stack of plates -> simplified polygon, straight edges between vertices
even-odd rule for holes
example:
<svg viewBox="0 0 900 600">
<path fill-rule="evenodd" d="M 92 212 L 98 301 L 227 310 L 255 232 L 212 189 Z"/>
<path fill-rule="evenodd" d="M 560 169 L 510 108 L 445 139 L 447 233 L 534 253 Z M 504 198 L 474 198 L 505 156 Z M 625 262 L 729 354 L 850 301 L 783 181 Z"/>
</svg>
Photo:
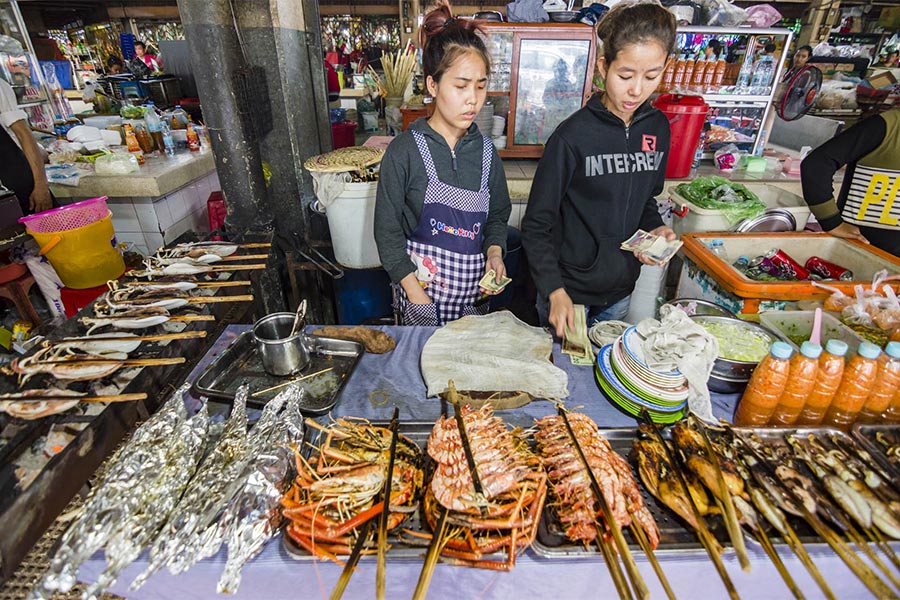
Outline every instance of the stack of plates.
<svg viewBox="0 0 900 600">
<path fill-rule="evenodd" d="M 643 354 L 640 348 L 640 337 L 632 326 L 612 344 L 601 349 L 595 369 L 596 378 L 601 388 L 613 403 L 626 412 L 634 416 L 639 416 L 642 408 L 646 408 L 655 422 L 672 423 L 682 418 L 687 410 L 688 385 L 684 377 L 679 371 L 665 372 L 652 370 L 643 360 Z"/>
</svg>

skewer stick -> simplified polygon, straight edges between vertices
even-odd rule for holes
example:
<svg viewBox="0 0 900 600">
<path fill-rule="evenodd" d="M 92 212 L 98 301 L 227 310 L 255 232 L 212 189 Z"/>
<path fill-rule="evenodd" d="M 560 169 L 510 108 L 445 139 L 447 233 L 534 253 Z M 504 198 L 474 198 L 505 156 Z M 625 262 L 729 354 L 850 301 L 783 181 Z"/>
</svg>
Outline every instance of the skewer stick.
<svg viewBox="0 0 900 600">
<path fill-rule="evenodd" d="M 718 498 L 723 508 L 726 526 L 741 567 L 744 572 L 751 572 L 751 565 L 745 544 L 741 527 L 738 521 L 732 497 L 724 478 L 719 461 L 719 456 L 714 449 L 704 426 L 698 419 L 691 417 L 697 430 L 703 439 L 709 462 L 713 465 L 719 490 Z"/>
<path fill-rule="evenodd" d="M 261 270 L 266 268 L 266 264 L 255 263 L 253 264 L 225 265 L 213 265 L 208 267 L 201 272 L 217 272 L 228 271 L 251 270 Z"/>
<path fill-rule="evenodd" d="M 844 518 L 844 525 L 846 528 L 846 536 L 867 556 L 868 556 L 873 564 L 880 569 L 895 588 L 900 589 L 900 581 L 891 569 L 887 567 L 878 555 L 874 551 L 864 538 L 860 534 L 848 519 Z"/>
<path fill-rule="evenodd" d="M 609 505 L 598 482 L 570 423 L 564 407 L 560 403 L 557 407 L 557 411 L 563 420 L 570 439 L 588 475 L 592 490 L 600 506 L 607 526 L 611 532 L 621 559 L 627 572 L 636 597 L 642 599 L 649 598 L 649 591 L 637 567 L 628 545 Z"/>
<path fill-rule="evenodd" d="M 222 281 L 200 282 L 194 282 L 198 288 L 238 287 L 241 286 L 250 286 L 251 282 L 248 280 L 237 280 L 233 281 Z M 129 281 L 118 284 L 120 288 L 125 287 L 161 286 L 167 285 L 165 282 L 153 282 Z M 173 284 L 177 282 L 170 282 Z"/>
<path fill-rule="evenodd" d="M 141 305 L 152 304 L 158 302 L 163 302 L 181 300 L 185 300 L 187 304 L 196 305 L 215 303 L 253 301 L 254 295 L 236 295 L 224 296 L 201 296 L 179 297 L 175 296 L 169 297 L 153 297 L 129 299 L 118 301 L 113 301 L 114 304 L 122 304 Z"/>
<path fill-rule="evenodd" d="M 884 538 L 876 527 L 865 530 L 870 539 L 877 545 L 888 558 L 893 565 L 900 571 L 900 561 L 888 542 Z"/>
<path fill-rule="evenodd" d="M 667 596 L 671 600 L 675 600 L 676 597 L 658 560 L 653 549 L 651 547 L 646 535 L 641 526 L 632 521 L 630 527 L 630 531 L 637 541 L 648 558 Z"/>
<path fill-rule="evenodd" d="M 101 402 L 106 403 L 147 400 L 147 393 L 132 393 L 130 394 L 125 394 L 98 396 L 56 396 L 52 395 L 44 396 L 28 396 L 6 395 L 0 396 L 0 402 L 12 401 L 19 402 L 63 401 L 76 399 L 80 402 L 89 403 L 97 403 Z"/>
<path fill-rule="evenodd" d="M 446 518 L 449 510 L 441 505 L 437 523 L 426 556 L 425 561 L 411 600 L 425 600 L 432 576 L 439 557 L 447 541 L 447 523 Z"/>
<path fill-rule="evenodd" d="M 701 543 L 705 548 L 729 595 L 734 600 L 738 600 L 739 596 L 716 548 L 716 540 L 708 528 L 694 501 L 684 474 L 684 467 L 676 459 L 677 453 L 672 452 L 655 423 L 646 409 L 642 409 L 642 417 L 648 424 L 650 428 L 654 433 L 657 441 L 665 451 L 667 459 L 676 473 L 680 484 L 689 503 L 697 525 L 696 532 Z"/>
<path fill-rule="evenodd" d="M 253 393 L 250 397 L 257 397 L 264 394 L 287 386 L 293 383 L 305 380 L 322 374 L 333 370 L 333 366 L 314 373 L 299 377 L 293 378 L 286 382 Z"/>
<path fill-rule="evenodd" d="M 46 345 L 53 346 L 84 342 L 108 342 L 125 341 L 130 342 L 137 341 L 141 342 L 162 341 L 181 339 L 193 339 L 206 337 L 207 333 L 204 329 L 197 331 L 188 331 L 176 333 L 140 336 L 111 336 L 97 335 L 81 337 L 67 338 L 62 338 L 58 340 L 48 340 L 43 343 Z"/>
<path fill-rule="evenodd" d="M 811 576 L 818 585 L 828 600 L 838 600 L 815 563 L 811 558 L 796 533 L 787 521 L 785 521 L 785 540 L 789 546 L 807 570 Z"/>
<path fill-rule="evenodd" d="M 805 597 L 788 571 L 781 558 L 776 551 L 771 541 L 761 525 L 756 529 L 752 530 L 751 533 L 760 544 L 776 568 L 776 569 L 789 589 L 797 600 L 803 600 Z"/>
<path fill-rule="evenodd" d="M 615 553 L 608 542 L 604 540 L 605 533 L 600 525 L 595 523 L 597 532 L 596 543 L 601 552 L 620 599 L 624 599 L 633 600 L 633 595 Z"/>
<path fill-rule="evenodd" d="M 230 246 L 234 246 L 239 249 L 256 248 L 268 248 L 272 246 L 270 242 L 249 243 L 233 244 L 227 241 L 214 242 L 200 242 L 179 244 L 174 247 L 179 248 L 202 248 L 205 246 L 219 245 Z"/>
<path fill-rule="evenodd" d="M 171 357 L 169 358 L 126 359 L 125 360 L 109 359 L 62 360 L 56 360 L 42 361 L 31 363 L 34 365 L 72 365 L 80 366 L 117 364 L 123 366 L 159 366 L 181 364 L 187 361 L 184 357 Z"/>
<path fill-rule="evenodd" d="M 215 315 L 171 315 L 168 317 L 168 321 L 177 322 L 210 321 L 215 321 Z M 128 319 L 134 319 L 137 317 L 128 317 Z"/>
<path fill-rule="evenodd" d="M 390 500 L 398 437 L 399 433 L 399 407 L 395 407 L 390 425 L 392 434 L 385 482 L 382 494 L 383 507 L 379 522 L 378 535 L 376 577 L 376 600 L 384 600 L 386 587 L 386 567 L 387 533 L 390 510 Z"/>
<path fill-rule="evenodd" d="M 247 255 L 232 254 L 232 255 L 220 257 L 222 261 L 215 261 L 218 262 L 231 261 L 254 260 L 267 260 L 270 256 L 267 254 L 245 254 Z"/>
<path fill-rule="evenodd" d="M 337 583 L 330 596 L 330 600 L 340 600 L 346 588 L 358 562 L 363 549 L 368 538 L 371 527 L 371 520 L 367 520 L 361 527 L 358 536 L 344 567 Z"/>
</svg>

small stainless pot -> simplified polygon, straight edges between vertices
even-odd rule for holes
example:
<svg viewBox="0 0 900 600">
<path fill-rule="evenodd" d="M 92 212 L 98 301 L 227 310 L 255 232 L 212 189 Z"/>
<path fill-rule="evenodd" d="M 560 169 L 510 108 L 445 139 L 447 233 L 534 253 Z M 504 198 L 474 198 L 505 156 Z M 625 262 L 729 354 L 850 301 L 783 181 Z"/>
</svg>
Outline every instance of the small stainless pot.
<svg viewBox="0 0 900 600">
<path fill-rule="evenodd" d="M 310 363 L 309 348 L 309 339 L 301 328 L 295 335 L 290 335 L 295 319 L 294 313 L 283 312 L 270 314 L 257 321 L 253 327 L 253 336 L 257 344 L 263 367 L 268 374 L 275 376 L 288 376 L 298 372 L 305 368 Z"/>
</svg>

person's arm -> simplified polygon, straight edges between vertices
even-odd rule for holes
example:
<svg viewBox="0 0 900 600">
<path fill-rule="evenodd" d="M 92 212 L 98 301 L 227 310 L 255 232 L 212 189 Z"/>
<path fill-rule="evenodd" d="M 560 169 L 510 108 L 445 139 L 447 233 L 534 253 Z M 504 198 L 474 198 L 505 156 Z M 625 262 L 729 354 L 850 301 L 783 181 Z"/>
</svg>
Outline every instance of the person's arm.
<svg viewBox="0 0 900 600">
<path fill-rule="evenodd" d="M 44 157 L 37 145 L 27 120 L 18 120 L 9 127 L 16 136 L 31 169 L 34 182 L 34 187 L 29 199 L 29 208 L 34 213 L 42 212 L 52 207 L 52 200 L 44 167 Z"/>
<path fill-rule="evenodd" d="M 833 176 L 843 166 L 855 162 L 875 150 L 884 140 L 886 133 L 886 124 L 883 118 L 876 116 L 862 121 L 826 142 L 808 154 L 801 164 L 801 182 L 804 199 L 824 230 L 840 237 L 848 237 L 867 241 L 859 232 L 857 227 L 843 222 L 833 192 Z"/>
<path fill-rule="evenodd" d="M 549 321 L 561 338 L 564 334 L 566 323 L 574 329 L 574 306 L 565 289 L 559 264 L 559 257 L 553 234 L 557 226 L 561 202 L 567 191 L 573 175 L 578 167 L 576 155 L 560 135 L 553 134 L 548 141 L 534 177 L 527 207 L 522 222 L 522 243 L 527 255 L 533 278 L 539 294 L 550 300 L 550 310 Z"/>
<path fill-rule="evenodd" d="M 506 250 L 508 220 L 511 212 L 511 205 L 505 173 L 501 159 L 495 148 L 491 147 L 493 154 L 491 161 L 491 171 L 489 175 L 490 205 L 484 231 L 484 241 L 483 246 L 486 258 L 485 274 L 492 268 L 495 272 L 495 280 L 498 284 L 506 274 L 506 268 L 503 260 Z"/>
<path fill-rule="evenodd" d="M 380 259 L 392 282 L 400 284 L 412 302 L 420 304 L 429 303 L 430 299 L 418 282 L 415 276 L 415 266 L 409 257 L 406 246 L 407 240 L 402 225 L 403 211 L 405 206 L 407 185 L 409 178 L 408 163 L 405 152 L 392 144 L 388 149 L 381 163 L 374 217 L 374 235 Z"/>
</svg>

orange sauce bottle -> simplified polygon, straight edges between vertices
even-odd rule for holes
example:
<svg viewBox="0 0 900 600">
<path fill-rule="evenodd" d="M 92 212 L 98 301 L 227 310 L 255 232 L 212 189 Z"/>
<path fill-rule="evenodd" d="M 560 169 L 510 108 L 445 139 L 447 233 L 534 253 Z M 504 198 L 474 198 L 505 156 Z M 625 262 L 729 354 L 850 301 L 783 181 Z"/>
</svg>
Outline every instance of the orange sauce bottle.
<svg viewBox="0 0 900 600">
<path fill-rule="evenodd" d="M 692 85 L 693 78 L 693 74 L 695 69 L 696 63 L 694 59 L 690 57 L 688 57 L 685 62 L 685 69 L 682 83 L 683 87 L 687 88 Z"/>
<path fill-rule="evenodd" d="M 879 347 L 869 342 L 861 342 L 857 354 L 847 362 L 842 379 L 829 408 L 823 420 L 823 425 L 835 427 L 847 431 L 856 420 L 859 413 L 873 389 L 878 376 L 879 364 L 877 360 L 881 352 Z"/>
<path fill-rule="evenodd" d="M 686 64 L 686 59 L 684 54 L 681 54 L 675 64 L 672 86 L 676 88 L 682 85 L 684 79 Z"/>
<path fill-rule="evenodd" d="M 661 84 L 659 90 L 661 93 L 671 89 L 674 78 L 676 60 L 673 54 L 668 61 L 664 71 Z"/>
<path fill-rule="evenodd" d="M 139 164 L 144 164 L 145 161 L 143 152 L 133 129 L 131 125 L 126 123 L 123 127 L 125 134 L 125 139 L 128 151 L 136 156 Z"/>
<path fill-rule="evenodd" d="M 720 58 L 716 63 L 712 84 L 715 88 L 721 86 L 723 81 L 727 65 L 724 58 Z"/>
<path fill-rule="evenodd" d="M 694 71 L 692 78 L 692 87 L 697 88 L 702 88 L 704 81 L 708 63 L 702 56 L 696 60 Z"/>
<path fill-rule="evenodd" d="M 806 340 L 801 346 L 800 351 L 793 356 L 790 362 L 790 377 L 775 410 L 767 425 L 778 427 L 788 427 L 794 424 L 803 408 L 807 399 L 815 384 L 818 370 L 818 360 L 822 352 L 822 347 L 818 344 Z"/>
<path fill-rule="evenodd" d="M 894 396 L 900 389 L 900 342 L 889 342 L 885 347 L 885 352 L 878 357 L 879 368 L 876 382 L 857 418 L 857 422 L 864 423 L 876 423 L 881 422 L 883 413 L 891 407 Z"/>
<path fill-rule="evenodd" d="M 799 426 L 816 426 L 821 423 L 829 406 L 840 384 L 845 366 L 845 356 L 848 350 L 847 344 L 840 340 L 833 339 L 828 341 L 824 351 L 819 358 L 818 369 L 814 385 L 795 424 Z"/>
<path fill-rule="evenodd" d="M 747 387 L 738 405 L 734 420 L 734 425 L 762 426 L 766 425 L 777 407 L 780 398 L 785 389 L 790 372 L 790 364 L 789 360 L 794 350 L 785 342 L 778 341 L 773 343 L 769 354 L 766 355 L 753 372 Z"/>
</svg>

